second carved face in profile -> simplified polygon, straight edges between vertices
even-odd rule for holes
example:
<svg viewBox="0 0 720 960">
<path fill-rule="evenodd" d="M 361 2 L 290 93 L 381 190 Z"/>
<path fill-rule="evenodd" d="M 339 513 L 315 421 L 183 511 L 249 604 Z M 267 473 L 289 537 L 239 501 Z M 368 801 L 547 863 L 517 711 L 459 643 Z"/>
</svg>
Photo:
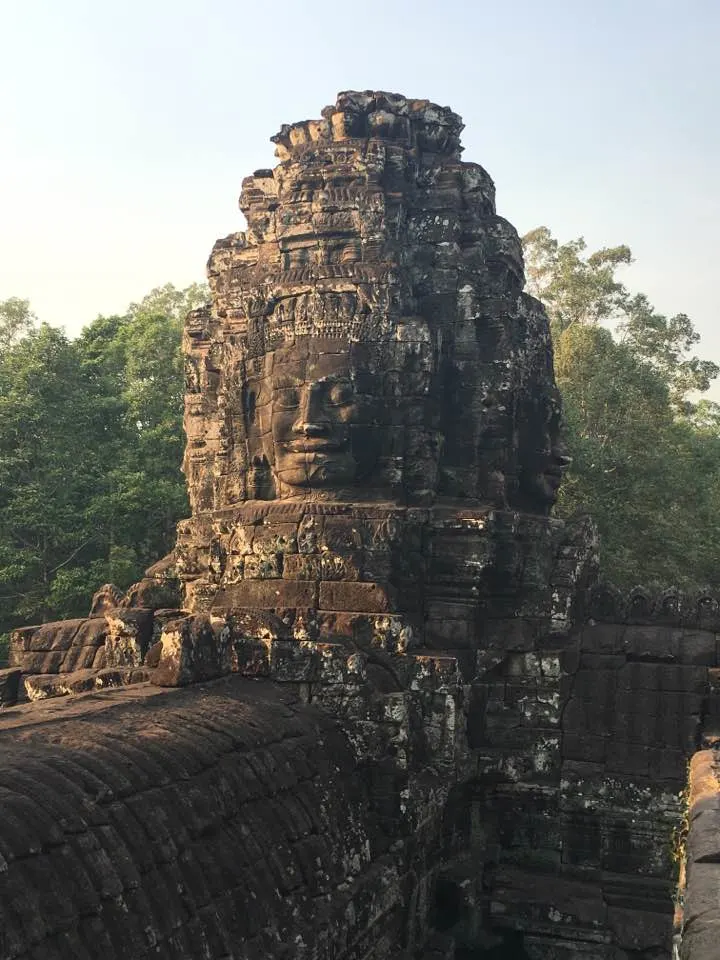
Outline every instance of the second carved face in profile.
<svg viewBox="0 0 720 960">
<path fill-rule="evenodd" d="M 280 346 L 265 356 L 263 373 L 255 388 L 252 414 L 259 430 L 263 449 L 280 495 L 285 487 L 290 494 L 314 491 L 325 493 L 350 487 L 367 478 L 377 460 L 380 429 L 376 377 L 371 371 L 365 347 L 340 339 L 307 337 Z"/>
</svg>

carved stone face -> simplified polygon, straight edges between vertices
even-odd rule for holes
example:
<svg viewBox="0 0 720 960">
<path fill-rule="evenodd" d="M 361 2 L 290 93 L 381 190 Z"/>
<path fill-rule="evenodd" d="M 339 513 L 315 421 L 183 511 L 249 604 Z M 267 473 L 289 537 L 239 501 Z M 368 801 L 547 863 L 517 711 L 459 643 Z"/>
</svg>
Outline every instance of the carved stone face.
<svg viewBox="0 0 720 960">
<path fill-rule="evenodd" d="M 558 442 L 545 454 L 542 467 L 534 479 L 539 498 L 553 505 L 557 499 L 559 490 L 564 474 L 572 462 L 572 458 L 566 455 L 566 451 L 563 445 Z"/>
<path fill-rule="evenodd" d="M 342 340 L 298 337 L 293 344 L 279 347 L 266 356 L 264 374 L 259 394 L 258 417 L 267 458 L 279 487 L 328 491 L 352 486 L 369 474 L 376 461 L 378 448 L 377 399 L 375 393 L 375 378 L 368 368 L 366 354 L 362 346 Z"/>
<path fill-rule="evenodd" d="M 563 477 L 573 460 L 568 455 L 560 434 L 559 417 L 552 416 L 546 428 L 543 447 L 535 452 L 521 480 L 525 495 L 529 497 L 531 508 L 549 509 L 556 503 Z"/>
</svg>

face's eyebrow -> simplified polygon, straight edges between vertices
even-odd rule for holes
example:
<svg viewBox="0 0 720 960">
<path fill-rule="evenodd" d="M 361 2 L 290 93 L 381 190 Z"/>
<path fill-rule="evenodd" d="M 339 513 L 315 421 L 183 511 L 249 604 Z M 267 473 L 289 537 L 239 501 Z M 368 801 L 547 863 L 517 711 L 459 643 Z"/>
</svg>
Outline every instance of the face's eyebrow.
<svg viewBox="0 0 720 960">
<path fill-rule="evenodd" d="M 280 389 L 300 386 L 305 382 L 304 378 L 287 373 L 282 373 L 272 378 L 272 389 Z"/>
<path fill-rule="evenodd" d="M 326 374 L 316 374 L 310 370 L 303 382 L 324 384 L 329 383 L 345 382 L 350 383 L 354 380 L 351 373 L 342 371 L 336 372 L 330 372 Z"/>
</svg>

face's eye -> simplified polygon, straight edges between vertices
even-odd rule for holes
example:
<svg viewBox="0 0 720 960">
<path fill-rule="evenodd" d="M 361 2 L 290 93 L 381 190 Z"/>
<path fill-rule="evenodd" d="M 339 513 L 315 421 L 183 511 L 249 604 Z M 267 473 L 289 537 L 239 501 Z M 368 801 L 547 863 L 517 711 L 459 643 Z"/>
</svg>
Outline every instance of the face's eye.
<svg viewBox="0 0 720 960">
<path fill-rule="evenodd" d="M 341 405 L 346 404 L 352 401 L 354 397 L 354 392 L 351 383 L 347 382 L 340 382 L 333 385 L 330 389 L 328 395 L 328 402 L 332 405 Z"/>
<path fill-rule="evenodd" d="M 253 390 L 247 392 L 246 407 L 248 419 L 251 423 L 254 423 L 256 415 L 256 394 Z"/>
<path fill-rule="evenodd" d="M 298 407 L 300 402 L 300 397 L 298 388 L 294 387 L 286 387 L 275 390 L 275 402 L 280 409 L 293 409 Z"/>
</svg>

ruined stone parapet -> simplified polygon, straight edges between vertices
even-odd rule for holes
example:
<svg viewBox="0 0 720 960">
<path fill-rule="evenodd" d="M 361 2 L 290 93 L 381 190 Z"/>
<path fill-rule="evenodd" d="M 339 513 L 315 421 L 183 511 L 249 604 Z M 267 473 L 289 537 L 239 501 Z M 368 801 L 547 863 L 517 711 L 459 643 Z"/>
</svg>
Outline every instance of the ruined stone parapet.
<svg viewBox="0 0 720 960">
<path fill-rule="evenodd" d="M 677 627 L 720 632 L 720 597 L 711 590 L 697 590 L 687 591 L 675 586 L 665 587 L 647 587 L 639 585 L 624 591 L 606 580 L 592 585 L 585 600 L 585 617 L 600 622 L 606 622 Z"/>
<path fill-rule="evenodd" d="M 431 881 L 423 842 L 438 848 L 442 842 L 442 797 L 426 806 L 422 822 L 400 813 L 400 797 L 387 798 L 382 780 L 367 778 L 345 733 L 323 712 L 298 703 L 281 688 L 236 678 L 207 688 L 121 697 L 120 692 L 99 699 L 80 700 L 65 718 L 49 712 L 50 703 L 0 714 L 0 762 L 3 774 L 0 826 L 0 901 L 3 919 L 0 952 L 3 958 L 155 957 L 196 959 L 238 956 L 351 958 L 363 943 L 403 944 L 413 954 L 428 937 L 427 922 L 407 923 L 410 906 L 425 895 Z M 47 724 L 54 715 L 52 739 L 48 741 Z"/>
<path fill-rule="evenodd" d="M 146 656 L 162 630 L 166 621 L 177 615 L 178 611 L 123 607 L 110 607 L 103 615 L 20 628 L 11 632 L 9 646 L 9 665 L 22 673 L 18 693 L 21 699 L 37 700 L 150 680 Z"/>
</svg>

